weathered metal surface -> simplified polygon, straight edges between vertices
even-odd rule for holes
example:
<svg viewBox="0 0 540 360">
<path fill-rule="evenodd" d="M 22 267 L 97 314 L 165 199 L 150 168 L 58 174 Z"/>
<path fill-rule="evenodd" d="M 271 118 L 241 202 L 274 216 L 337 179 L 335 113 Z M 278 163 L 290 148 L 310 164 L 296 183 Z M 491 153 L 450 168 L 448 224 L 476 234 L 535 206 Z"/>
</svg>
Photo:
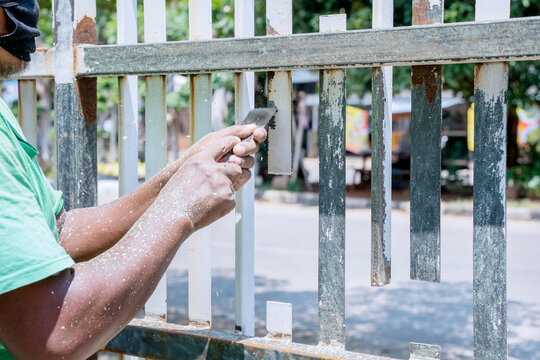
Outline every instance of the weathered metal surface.
<svg viewBox="0 0 540 360">
<path fill-rule="evenodd" d="M 386 29 L 349 31 L 338 33 L 324 33 L 258 37 L 247 39 L 218 39 L 210 41 L 188 41 L 157 44 L 85 46 L 78 47 L 76 68 L 78 76 L 89 76 L 123 74 L 152 74 L 230 71 L 273 71 L 302 68 L 331 68 L 443 64 L 448 63 L 466 63 L 514 60 L 540 60 L 540 16 L 499 21 L 459 23 Z"/>
<path fill-rule="evenodd" d="M 49 78 L 54 78 L 54 49 L 50 48 L 51 49 L 38 49 L 35 53 L 31 54 L 31 60 L 25 70 L 11 78 L 26 79 Z"/>
<path fill-rule="evenodd" d="M 410 279 L 434 282 L 440 282 L 440 211 L 441 132 L 442 120 L 441 96 L 442 90 L 442 65 L 431 66 L 412 66 L 411 115 L 411 156 L 410 235 Z M 444 4 L 443 0 L 413 0 L 413 25 L 429 25 L 443 22 L 443 12 Z"/>
<path fill-rule="evenodd" d="M 474 352 L 475 359 L 490 360 L 507 359 L 507 313 L 506 276 L 507 272 L 506 239 L 506 178 L 508 65 L 504 63 L 478 64 L 475 69 L 474 159 L 473 218 L 473 318 Z M 510 17 L 510 0 L 477 0 L 475 19 L 479 21 L 506 18 Z"/>
<path fill-rule="evenodd" d="M 372 79 L 372 165 L 371 196 L 372 201 L 371 212 L 371 286 L 383 286 L 390 283 L 391 279 L 391 178 L 392 159 L 391 155 L 392 135 L 392 113 L 391 109 L 392 97 L 392 75 L 393 71 L 391 67 L 373 68 Z M 373 27 L 379 29 L 393 27 L 393 0 L 378 0 L 373 2 Z"/>
<path fill-rule="evenodd" d="M 319 327 L 319 344 L 345 344 L 345 171 L 345 115 L 346 83 L 344 70 L 320 70 L 320 106 L 319 141 L 319 248 L 319 279 L 318 283 Z"/>
<path fill-rule="evenodd" d="M 268 107 L 276 107 L 278 111 L 274 118 L 274 125 L 269 127 L 268 132 L 268 173 L 278 175 L 292 175 L 292 111 L 291 98 L 292 94 L 291 75 L 290 71 L 279 71 L 267 73 L 268 95 Z M 268 36 L 292 35 L 292 0 L 266 0 L 266 30 Z"/>
<path fill-rule="evenodd" d="M 265 338 L 247 338 L 237 334 L 208 330 L 198 330 L 194 328 L 144 320 L 133 320 L 130 325 L 120 332 L 106 347 L 107 351 L 122 352 L 147 358 L 162 359 L 188 359 L 243 360 L 335 360 L 339 359 L 356 360 L 393 360 L 389 358 L 351 352 L 336 347 L 303 345 Z"/>
<path fill-rule="evenodd" d="M 36 100 L 37 102 L 36 81 L 34 80 L 18 80 L 19 100 L 19 122 L 27 141 L 31 144 L 35 146 L 37 145 L 37 107 Z"/>
<path fill-rule="evenodd" d="M 416 343 L 410 343 L 410 356 L 409 360 L 439 360 L 441 357 L 441 347 L 437 345 L 426 344 Z"/>
<path fill-rule="evenodd" d="M 254 336 L 255 332 L 254 320 L 255 316 L 254 280 L 254 195 L 255 191 L 254 176 L 253 171 L 251 178 L 236 194 L 235 224 L 235 331 L 246 336 Z M 254 73 L 235 73 L 235 123 L 240 124 L 254 106 L 255 90 Z M 235 0 L 235 37 L 252 37 L 254 33 L 254 0 Z"/>
<path fill-rule="evenodd" d="M 474 262 L 473 299 L 474 349 L 476 359 L 505 359 L 507 355 L 506 262 L 506 139 L 508 74 L 506 63 L 480 65 L 476 66 L 475 83 L 474 170 L 473 210 L 474 226 L 473 258 Z"/>
<path fill-rule="evenodd" d="M 73 20 L 82 18 L 81 13 L 74 13 L 72 0 L 55 0 L 53 4 L 54 12 L 54 34 L 55 54 L 54 58 L 55 78 L 55 116 L 56 156 L 55 167 L 57 186 L 63 193 L 64 207 L 68 210 L 72 208 L 91 206 L 97 202 L 97 162 L 96 149 L 97 129 L 95 119 L 84 117 L 80 98 L 77 84 L 74 80 L 73 56 L 74 29 Z"/>
<path fill-rule="evenodd" d="M 194 233 L 189 239 L 188 314 L 190 323 L 206 325 L 211 324 L 211 257 L 210 242 L 212 225 Z M 191 142 L 194 143 L 212 131 L 211 125 L 212 79 L 210 74 L 190 75 L 190 122 Z M 211 12 L 212 7 L 211 0 L 189 0 L 189 40 L 201 40 L 212 39 Z"/>
<path fill-rule="evenodd" d="M 166 111 L 166 81 L 165 76 L 147 76 L 146 81 L 145 114 L 145 179 L 148 180 L 167 165 L 167 134 Z M 165 0 L 144 0 L 144 38 L 145 42 L 164 42 L 166 39 L 166 25 Z M 148 300 L 144 308 L 145 316 L 153 317 L 165 321 L 167 316 L 167 275 L 164 274 L 151 297 Z"/>
</svg>

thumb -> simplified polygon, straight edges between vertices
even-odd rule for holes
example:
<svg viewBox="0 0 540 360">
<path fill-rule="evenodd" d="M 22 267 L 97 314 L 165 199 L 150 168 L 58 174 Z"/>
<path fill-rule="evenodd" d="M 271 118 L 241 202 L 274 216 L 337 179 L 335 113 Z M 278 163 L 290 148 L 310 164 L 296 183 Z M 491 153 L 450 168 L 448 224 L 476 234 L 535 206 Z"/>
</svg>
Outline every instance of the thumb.
<svg viewBox="0 0 540 360">
<path fill-rule="evenodd" d="M 221 138 L 219 138 L 212 142 L 208 147 L 208 151 L 211 156 L 217 161 L 218 161 L 229 152 L 233 149 L 234 146 L 240 142 L 240 138 L 236 136 L 228 136 Z"/>
</svg>

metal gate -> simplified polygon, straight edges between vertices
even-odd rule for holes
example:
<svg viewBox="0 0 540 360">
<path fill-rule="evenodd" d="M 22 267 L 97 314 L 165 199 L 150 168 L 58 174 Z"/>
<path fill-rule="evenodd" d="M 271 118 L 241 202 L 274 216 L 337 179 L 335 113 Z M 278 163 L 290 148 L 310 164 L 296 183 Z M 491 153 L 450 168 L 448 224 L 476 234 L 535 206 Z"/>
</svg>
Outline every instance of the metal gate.
<svg viewBox="0 0 540 360">
<path fill-rule="evenodd" d="M 506 293 L 506 128 L 508 69 L 506 61 L 540 60 L 540 17 L 509 19 L 510 0 L 476 0 L 476 22 L 443 24 L 443 0 L 413 0 L 413 26 L 393 28 L 393 0 L 373 0 L 373 30 L 346 31 L 346 15 L 321 16 L 320 33 L 292 35 L 292 0 L 266 0 L 267 36 L 254 37 L 254 0 L 235 0 L 235 38 L 211 40 L 211 0 L 189 0 L 189 41 L 167 42 L 165 36 L 165 0 L 144 0 L 145 43 L 136 43 L 136 0 L 117 0 L 118 45 L 96 45 L 95 0 L 54 0 L 54 48 L 39 50 L 20 79 L 21 122 L 28 124 L 36 121 L 36 78 L 54 78 L 55 86 L 56 177 L 67 209 L 95 205 L 97 196 L 96 117 L 96 76 L 119 76 L 120 179 L 121 194 L 137 187 L 136 75 L 146 75 L 146 173 L 148 178 L 166 165 L 165 74 L 190 74 L 192 142 L 210 131 L 211 74 L 215 72 L 235 72 L 236 119 L 242 119 L 254 105 L 254 71 L 267 71 L 269 101 L 280 110 L 275 129 L 270 129 L 269 158 L 271 173 L 291 172 L 291 98 L 290 69 L 320 69 L 320 132 L 319 283 L 319 347 L 290 343 L 290 323 L 266 319 L 273 324 L 271 337 L 258 338 L 254 336 L 254 280 L 253 181 L 237 194 L 236 259 L 236 332 L 226 333 L 211 330 L 209 239 L 203 230 L 190 239 L 189 326 L 166 324 L 166 283 L 163 279 L 145 308 L 146 318 L 134 321 L 109 343 L 107 350 L 150 358 L 273 359 L 378 359 L 382 358 L 345 351 L 345 73 L 344 68 L 365 67 L 373 68 L 373 98 L 372 265 L 371 286 L 383 286 L 391 282 L 390 230 L 392 66 L 412 65 L 411 188 L 411 279 L 440 283 L 440 162 L 442 64 L 475 63 L 474 240 L 474 351 L 476 359 L 505 359 L 507 355 Z M 411 343 L 411 360 L 440 358 L 440 346 Z M 269 304 L 269 315 L 291 310 L 278 304 Z"/>
</svg>

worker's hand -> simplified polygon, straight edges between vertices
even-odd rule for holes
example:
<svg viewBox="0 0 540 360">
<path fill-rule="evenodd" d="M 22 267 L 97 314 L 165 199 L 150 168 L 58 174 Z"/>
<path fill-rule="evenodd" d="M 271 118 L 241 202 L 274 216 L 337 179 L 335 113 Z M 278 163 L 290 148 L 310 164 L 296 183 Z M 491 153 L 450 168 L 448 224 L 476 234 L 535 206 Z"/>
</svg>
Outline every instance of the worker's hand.
<svg viewBox="0 0 540 360">
<path fill-rule="evenodd" d="M 249 177 L 249 170 L 244 169 L 237 163 L 218 163 L 219 160 L 240 142 L 240 138 L 233 136 L 224 136 L 208 143 L 205 148 L 189 158 L 174 174 L 161 192 L 156 202 L 161 203 L 166 202 L 171 211 L 188 219 L 191 223 L 194 231 L 208 225 L 234 209 L 235 203 L 234 193 L 236 184 L 246 171 Z"/>
</svg>

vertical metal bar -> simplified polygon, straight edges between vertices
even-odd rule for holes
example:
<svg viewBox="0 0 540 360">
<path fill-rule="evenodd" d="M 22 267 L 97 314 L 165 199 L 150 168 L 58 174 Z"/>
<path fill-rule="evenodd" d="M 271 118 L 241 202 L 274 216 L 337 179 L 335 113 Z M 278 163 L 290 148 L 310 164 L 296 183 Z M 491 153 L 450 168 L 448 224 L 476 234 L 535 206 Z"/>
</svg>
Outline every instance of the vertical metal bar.
<svg viewBox="0 0 540 360">
<path fill-rule="evenodd" d="M 208 227 L 200 230 L 191 236 L 189 243 L 189 285 L 188 293 L 189 319 L 190 323 L 210 325 L 211 321 L 211 287 L 210 234 L 211 228 Z M 212 86 L 211 75 L 207 74 L 190 75 L 190 121 L 191 141 L 194 143 L 211 131 L 211 112 Z M 206 40 L 212 38 L 211 8 L 212 4 L 210 0 L 189 0 L 189 40 Z"/>
<path fill-rule="evenodd" d="M 19 119 L 24 135 L 29 143 L 35 146 L 37 145 L 37 106 L 36 102 L 37 98 L 36 87 L 36 80 L 18 80 L 19 98 Z"/>
<path fill-rule="evenodd" d="M 64 206 L 67 210 L 78 207 L 83 207 L 95 205 L 97 201 L 97 159 L 96 94 L 95 81 L 76 81 L 73 68 L 74 60 L 73 46 L 79 44 L 88 44 L 95 43 L 96 35 L 95 20 L 95 2 L 91 1 L 78 2 L 74 4 L 73 0 L 54 0 L 53 4 L 54 22 L 54 35 L 55 55 L 54 59 L 55 75 L 55 126 L 56 144 L 55 157 L 56 165 L 55 169 L 58 189 L 63 192 Z"/>
<path fill-rule="evenodd" d="M 506 287 L 506 156 L 508 67 L 506 63 L 476 64 L 475 75 L 475 112 L 474 135 L 474 165 L 473 216 L 474 220 L 473 258 L 474 262 L 473 297 L 474 359 L 507 359 L 507 310 Z M 510 0 L 476 0 L 476 21 L 503 19 L 510 17 Z"/>
<path fill-rule="evenodd" d="M 266 324 L 267 336 L 276 339 L 283 340 L 289 342 L 292 340 L 292 304 L 272 301 L 266 301 Z"/>
<path fill-rule="evenodd" d="M 167 135 L 166 112 L 166 76 L 146 76 L 145 119 L 145 179 L 148 180 L 162 169 L 166 167 L 167 161 Z M 165 0 L 144 0 L 144 39 L 146 43 L 166 42 L 166 11 Z M 167 314 L 167 286 L 166 273 L 157 285 L 156 289 L 145 305 L 145 316 L 166 320 Z"/>
<path fill-rule="evenodd" d="M 442 65 L 433 66 L 412 66 L 411 147 L 411 164 L 410 227 L 410 279 L 434 282 L 440 282 L 440 210 L 441 135 L 442 117 L 441 95 L 442 91 Z M 426 25 L 443 23 L 444 0 L 413 0 L 413 25 Z"/>
<path fill-rule="evenodd" d="M 319 283 L 318 287 L 319 323 L 319 344 L 345 346 L 345 185 L 345 128 L 346 86 L 345 71 L 341 69 L 320 70 L 319 170 L 320 180 L 319 199 Z M 346 30 L 346 15 L 340 15 L 320 16 L 319 21 L 321 32 Z"/>
<path fill-rule="evenodd" d="M 277 107 L 278 111 L 275 117 L 275 126 L 269 128 L 268 139 L 268 171 L 270 174 L 283 175 L 291 175 L 292 171 L 292 138 L 291 75 L 290 71 L 277 72 L 268 72 L 268 100 L 269 106 Z M 288 35 L 292 34 L 292 0 L 266 0 L 266 19 L 267 35 Z"/>
<path fill-rule="evenodd" d="M 373 68 L 372 81 L 372 171 L 371 194 L 371 286 L 383 286 L 390 283 L 391 279 L 391 201 L 392 149 L 392 67 Z M 373 4 L 373 29 L 388 28 L 393 27 L 393 0 L 375 0 Z"/>
<path fill-rule="evenodd" d="M 122 76 L 118 78 L 119 84 L 119 184 L 119 194 L 123 195 L 135 189 L 138 185 L 138 105 L 137 76 Z M 118 44 L 132 44 L 137 43 L 137 4 L 136 0 L 118 0 L 117 5 L 117 40 Z"/>
<path fill-rule="evenodd" d="M 235 250 L 235 330 L 247 336 L 254 336 L 254 213 L 254 175 L 253 170 L 251 178 L 236 194 L 236 215 Z M 235 114 L 236 124 L 240 123 L 254 106 L 254 72 L 236 73 L 235 78 Z M 235 37 L 254 37 L 254 0 L 235 0 Z"/>
</svg>

